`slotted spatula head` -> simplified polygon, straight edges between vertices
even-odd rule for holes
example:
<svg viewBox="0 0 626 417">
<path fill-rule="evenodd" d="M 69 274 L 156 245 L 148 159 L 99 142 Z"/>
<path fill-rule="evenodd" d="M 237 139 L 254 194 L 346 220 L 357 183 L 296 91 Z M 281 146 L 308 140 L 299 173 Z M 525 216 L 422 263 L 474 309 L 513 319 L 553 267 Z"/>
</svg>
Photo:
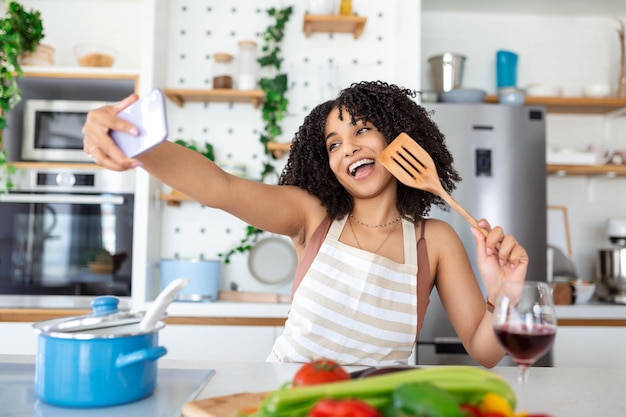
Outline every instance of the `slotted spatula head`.
<svg viewBox="0 0 626 417">
<path fill-rule="evenodd" d="M 405 133 L 401 133 L 380 154 L 377 159 L 385 168 L 401 182 L 410 187 L 426 191 L 441 197 L 445 201 L 473 226 L 477 226 L 477 221 L 446 192 L 442 185 L 432 158 L 418 143 Z"/>
<path fill-rule="evenodd" d="M 440 196 L 442 192 L 447 194 L 442 186 L 432 157 L 416 142 L 411 137 L 405 133 L 401 133 L 389 144 L 377 158 L 380 163 L 396 177 L 399 181 L 408 186 L 430 192 Z"/>
</svg>

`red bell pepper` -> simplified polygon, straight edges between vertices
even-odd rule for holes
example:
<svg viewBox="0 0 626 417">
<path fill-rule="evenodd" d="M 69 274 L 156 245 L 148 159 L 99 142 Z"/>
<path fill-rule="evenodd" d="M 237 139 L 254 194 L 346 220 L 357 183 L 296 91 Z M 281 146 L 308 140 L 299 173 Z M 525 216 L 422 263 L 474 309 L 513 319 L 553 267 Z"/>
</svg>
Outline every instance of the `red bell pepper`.
<svg viewBox="0 0 626 417">
<path fill-rule="evenodd" d="M 381 413 L 376 409 L 365 402 L 360 400 L 354 399 L 335 400 L 333 399 L 322 399 L 315 404 L 308 414 L 308 417 L 382 417 Z"/>
</svg>

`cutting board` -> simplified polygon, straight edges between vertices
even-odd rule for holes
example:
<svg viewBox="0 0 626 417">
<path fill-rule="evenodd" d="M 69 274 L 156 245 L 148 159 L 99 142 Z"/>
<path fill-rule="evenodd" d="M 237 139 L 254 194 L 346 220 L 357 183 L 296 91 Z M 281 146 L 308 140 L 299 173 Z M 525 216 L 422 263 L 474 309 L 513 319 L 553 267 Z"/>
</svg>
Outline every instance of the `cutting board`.
<svg viewBox="0 0 626 417">
<path fill-rule="evenodd" d="M 215 397 L 192 401 L 185 404 L 182 409 L 182 417 L 236 417 L 243 410 L 257 407 L 268 394 L 268 392 L 252 393 L 244 392 L 230 395 Z"/>
</svg>

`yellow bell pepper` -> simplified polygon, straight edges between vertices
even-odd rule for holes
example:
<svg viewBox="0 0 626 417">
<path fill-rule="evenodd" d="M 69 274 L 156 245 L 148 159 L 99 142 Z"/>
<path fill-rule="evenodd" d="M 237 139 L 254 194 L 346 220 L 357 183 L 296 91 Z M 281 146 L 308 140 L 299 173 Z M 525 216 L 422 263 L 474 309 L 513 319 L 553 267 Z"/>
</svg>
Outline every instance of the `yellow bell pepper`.
<svg viewBox="0 0 626 417">
<path fill-rule="evenodd" d="M 494 393 L 489 392 L 485 395 L 480 403 L 479 408 L 480 412 L 484 414 L 491 413 L 496 413 L 500 414 L 504 417 L 515 417 L 514 412 L 505 398 Z"/>
</svg>

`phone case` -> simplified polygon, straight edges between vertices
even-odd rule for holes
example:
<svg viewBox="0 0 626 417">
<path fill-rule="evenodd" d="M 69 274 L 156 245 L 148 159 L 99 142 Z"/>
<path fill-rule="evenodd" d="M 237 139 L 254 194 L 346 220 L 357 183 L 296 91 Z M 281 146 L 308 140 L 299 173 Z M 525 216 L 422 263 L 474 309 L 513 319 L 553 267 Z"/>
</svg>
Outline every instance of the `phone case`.
<svg viewBox="0 0 626 417">
<path fill-rule="evenodd" d="M 140 131 L 138 136 L 133 136 L 120 131 L 112 131 L 111 136 L 121 150 L 129 157 L 135 157 L 162 142 L 167 138 L 167 125 L 165 107 L 165 102 L 163 94 L 159 89 L 154 89 L 147 95 L 141 98 L 130 106 L 118 114 L 119 117 L 129 121 L 135 125 Z"/>
</svg>

